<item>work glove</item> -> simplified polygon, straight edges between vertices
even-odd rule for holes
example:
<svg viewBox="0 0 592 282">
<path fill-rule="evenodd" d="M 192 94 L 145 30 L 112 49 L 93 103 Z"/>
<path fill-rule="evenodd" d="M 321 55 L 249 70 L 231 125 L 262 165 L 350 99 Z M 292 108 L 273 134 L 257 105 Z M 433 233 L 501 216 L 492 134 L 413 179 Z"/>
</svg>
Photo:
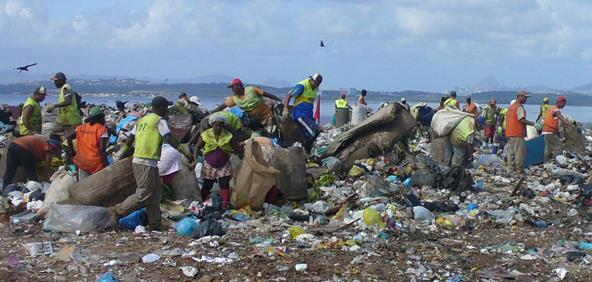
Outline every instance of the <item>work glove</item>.
<svg viewBox="0 0 592 282">
<path fill-rule="evenodd" d="M 285 108 L 284 108 L 282 112 L 282 117 L 286 119 L 290 118 L 289 117 L 289 109 Z"/>
</svg>

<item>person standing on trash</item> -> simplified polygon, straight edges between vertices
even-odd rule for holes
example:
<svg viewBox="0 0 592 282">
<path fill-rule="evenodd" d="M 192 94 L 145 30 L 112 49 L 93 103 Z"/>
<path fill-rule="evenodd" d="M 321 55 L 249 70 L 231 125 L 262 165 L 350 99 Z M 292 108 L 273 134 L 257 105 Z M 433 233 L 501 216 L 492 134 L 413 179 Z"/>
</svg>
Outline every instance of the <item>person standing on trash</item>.
<svg viewBox="0 0 592 282">
<path fill-rule="evenodd" d="M 117 125 L 119 122 L 127 117 L 126 109 L 126 105 L 125 104 L 129 101 L 125 101 L 117 100 L 116 103 L 116 107 L 118 114 L 117 112 L 117 117 L 114 123 Z"/>
<path fill-rule="evenodd" d="M 460 104 L 456 98 L 457 98 L 457 95 L 455 91 L 451 91 L 448 98 L 445 100 L 443 104 L 443 108 L 450 107 L 460 110 Z"/>
<path fill-rule="evenodd" d="M 147 210 L 149 225 L 149 229 L 154 230 L 162 230 L 161 219 L 160 202 L 162 198 L 162 187 L 158 167 L 158 162 L 160 159 L 162 143 L 165 142 L 176 148 L 179 145 L 173 137 L 165 119 L 169 108 L 173 103 L 161 96 L 157 96 L 151 101 L 152 112 L 141 118 L 135 125 L 126 141 L 124 156 L 128 155 L 135 140 L 135 149 L 133 154 L 132 167 L 137 185 L 136 192 L 121 203 L 109 208 L 112 227 L 117 230 L 118 219 L 144 206 Z"/>
<path fill-rule="evenodd" d="M 222 209 L 228 209 L 230 201 L 230 181 L 232 177 L 232 169 L 230 161 L 230 155 L 234 152 L 241 155 L 242 151 L 232 133 L 224 128 L 228 121 L 226 116 L 220 112 L 209 115 L 209 124 L 213 127 L 201 133 L 194 151 L 194 156 L 196 160 L 199 155 L 203 154 L 204 162 L 202 169 L 202 174 L 204 181 L 201 191 L 202 199 L 205 201 L 209 196 L 214 183 L 218 182 L 222 199 Z"/>
<path fill-rule="evenodd" d="M 556 102 L 556 106 L 552 106 L 546 111 L 546 115 L 543 119 L 543 129 L 542 134 L 544 137 L 545 144 L 544 155 L 545 161 L 548 161 L 563 153 L 563 142 L 559 134 L 559 129 L 560 125 L 571 127 L 574 126 L 561 114 L 561 110 L 565 107 L 567 102 L 565 96 L 559 96 Z"/>
<path fill-rule="evenodd" d="M 473 161 L 473 146 L 474 136 L 476 129 L 475 122 L 475 118 L 470 116 L 466 116 L 461 120 L 453 130 L 450 135 L 450 141 L 452 145 L 452 154 L 451 167 L 463 167 Z"/>
<path fill-rule="evenodd" d="M 496 103 L 496 99 L 491 99 L 488 105 L 484 110 L 483 115 L 485 118 L 485 128 L 484 135 L 486 143 L 493 143 L 494 137 L 496 130 L 496 122 L 500 112 L 499 108 Z"/>
<path fill-rule="evenodd" d="M 347 100 L 346 99 L 346 94 L 344 93 L 340 95 L 340 99 L 337 99 L 335 102 L 335 108 L 338 109 L 351 109 L 351 107 L 349 105 Z"/>
<path fill-rule="evenodd" d="M 479 115 L 479 110 L 476 104 L 471 101 L 473 100 L 469 97 L 467 97 L 466 100 L 466 112 L 471 114 L 475 117 L 478 117 Z"/>
<path fill-rule="evenodd" d="M 535 121 L 536 123 L 540 123 L 539 122 L 544 124 L 544 120 L 548 111 L 551 107 L 549 98 L 545 97 L 541 106 L 540 107 L 539 113 Z"/>
<path fill-rule="evenodd" d="M 259 124 L 265 128 L 268 133 L 271 133 L 273 125 L 273 113 L 272 108 L 267 105 L 264 100 L 264 97 L 281 102 L 281 99 L 274 95 L 265 91 L 259 87 L 253 86 L 249 86 L 245 87 L 239 78 L 233 79 L 228 87 L 232 89 L 234 95 L 226 98 L 224 103 L 213 109 L 210 113 L 218 112 L 227 107 L 237 106 L 244 111 L 251 117 L 255 119 Z"/>
<path fill-rule="evenodd" d="M 45 170 L 48 174 L 46 179 L 50 179 L 51 162 L 53 156 L 59 156 L 61 153 L 61 141 L 58 135 L 52 135 L 49 139 L 41 135 L 30 135 L 14 139 L 8 146 L 6 157 L 6 161 L 7 165 L 3 180 L 3 189 L 10 184 L 11 184 L 16 174 L 18 167 L 22 167 L 29 181 L 38 181 L 38 175 L 36 169 L 36 167 L 39 163 L 44 162 Z"/>
<path fill-rule="evenodd" d="M 70 85 L 71 84 L 66 83 L 67 79 L 64 73 L 58 71 L 52 79 L 59 90 L 58 103 L 48 107 L 47 111 L 50 112 L 57 108 L 58 110 L 57 122 L 61 125 L 64 131 L 64 136 L 69 136 L 73 132 L 76 127 L 82 123 L 82 117 L 76 96 L 77 95 Z"/>
<path fill-rule="evenodd" d="M 319 133 L 319 126 L 315 121 L 313 117 L 313 105 L 318 93 L 318 89 L 322 82 L 323 78 L 320 74 L 316 73 L 311 76 L 301 81 L 293 88 L 288 93 L 284 101 L 284 106 L 282 114 L 284 118 L 289 118 L 289 104 L 292 97 L 295 97 L 294 107 L 292 111 L 292 120 L 296 122 L 303 133 L 306 142 L 303 145 L 307 152 L 310 152 L 313 144 Z"/>
<path fill-rule="evenodd" d="M 410 106 L 407 102 L 406 98 L 401 98 L 401 102 L 400 103 L 405 110 L 409 112 L 410 110 Z"/>
<path fill-rule="evenodd" d="M 105 113 L 98 107 L 94 107 L 89 110 L 89 115 L 83 124 L 77 127 L 73 133 L 67 137 L 68 146 L 70 150 L 71 155 L 74 156 L 73 162 L 78 166 L 78 180 L 80 181 L 93 174 L 107 167 L 109 164 L 106 151 L 109 141 L 109 133 L 105 123 Z M 73 139 L 77 139 L 76 152 L 74 150 Z"/>
<path fill-rule="evenodd" d="M 32 96 L 28 98 L 22 108 L 21 116 L 18 121 L 20 135 L 23 136 L 38 134 L 41 134 L 42 126 L 42 116 L 41 112 L 42 108 L 40 104 L 46 97 L 46 89 L 42 86 L 37 87 Z"/>
<path fill-rule="evenodd" d="M 359 105 L 363 105 L 367 106 L 367 104 L 365 98 L 367 95 L 367 90 L 363 89 L 362 89 L 360 93 L 360 96 L 359 96 L 357 104 Z"/>
<path fill-rule="evenodd" d="M 526 112 L 523 106 L 526 102 L 527 98 L 531 96 L 525 91 L 518 91 L 516 102 L 509 106 L 506 115 L 506 130 L 505 134 L 508 139 L 508 158 L 507 162 L 510 173 L 517 172 L 520 174 L 524 174 L 524 164 L 526 156 L 526 144 L 525 140 L 526 134 L 526 125 L 534 126 L 534 123 L 526 119 Z"/>
</svg>

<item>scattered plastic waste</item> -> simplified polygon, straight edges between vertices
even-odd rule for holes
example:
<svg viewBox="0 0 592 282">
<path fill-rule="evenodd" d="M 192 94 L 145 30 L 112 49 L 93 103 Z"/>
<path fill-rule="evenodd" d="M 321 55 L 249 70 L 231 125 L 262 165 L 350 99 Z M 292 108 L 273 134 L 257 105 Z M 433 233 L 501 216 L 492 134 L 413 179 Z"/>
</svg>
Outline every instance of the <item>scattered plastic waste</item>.
<svg viewBox="0 0 592 282">
<path fill-rule="evenodd" d="M 199 222 L 198 220 L 191 217 L 187 217 L 179 221 L 176 225 L 176 231 L 178 235 L 187 237 L 191 237 L 194 232 L 199 226 Z"/>
<path fill-rule="evenodd" d="M 152 253 L 150 254 L 148 254 L 142 257 L 142 262 L 145 263 L 153 263 L 160 260 L 161 257 L 159 255 Z"/>
</svg>

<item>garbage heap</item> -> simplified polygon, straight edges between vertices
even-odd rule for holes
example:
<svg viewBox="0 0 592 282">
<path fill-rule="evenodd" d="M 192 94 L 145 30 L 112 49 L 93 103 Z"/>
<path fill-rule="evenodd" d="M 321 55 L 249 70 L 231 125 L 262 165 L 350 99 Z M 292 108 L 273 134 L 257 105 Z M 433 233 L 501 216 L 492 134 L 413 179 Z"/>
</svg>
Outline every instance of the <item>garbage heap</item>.
<svg viewBox="0 0 592 282">
<path fill-rule="evenodd" d="M 0 198 L 0 214 L 4 219 L 0 227 L 3 266 L 0 270 L 8 276 L 32 279 L 117 281 L 126 280 L 200 279 L 200 281 L 261 279 L 270 280 L 429 280 L 433 281 L 514 280 L 587 280 L 591 277 L 592 245 L 592 179 L 589 174 L 592 163 L 592 132 L 586 129 L 584 151 L 575 155 L 567 152 L 549 162 L 528 167 L 524 181 L 504 169 L 504 160 L 487 147 L 477 147 L 473 163 L 465 169 L 455 170 L 437 163 L 429 157 L 430 141 L 415 137 L 411 118 L 396 104 L 384 108 L 358 125 L 336 128 L 325 126 L 315 145 L 312 156 L 305 157 L 301 147 L 281 148 L 262 138 L 247 142 L 244 160 L 232 158 L 235 171 L 233 209 L 222 212 L 217 194 L 205 203 L 189 190 L 187 198 L 164 201 L 161 205 L 163 216 L 172 225 L 168 232 L 150 232 L 146 230 L 146 214 L 142 209 L 120 220 L 120 228 L 130 231 L 109 232 L 106 207 L 136 188 L 129 181 L 129 160 L 121 160 L 107 169 L 122 171 L 105 173 L 101 190 L 89 190 L 66 171 L 56 172 L 51 182 L 16 184 Z M 185 165 L 187 182 L 181 186 L 198 189 L 201 177 Z M 266 198 L 273 184 L 279 187 L 285 198 L 271 202 Z"/>
</svg>

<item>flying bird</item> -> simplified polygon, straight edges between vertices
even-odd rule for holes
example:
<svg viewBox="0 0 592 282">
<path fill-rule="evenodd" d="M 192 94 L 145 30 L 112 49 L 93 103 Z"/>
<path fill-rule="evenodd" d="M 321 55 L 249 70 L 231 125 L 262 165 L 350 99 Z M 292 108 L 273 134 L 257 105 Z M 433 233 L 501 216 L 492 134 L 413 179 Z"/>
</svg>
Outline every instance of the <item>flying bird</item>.
<svg viewBox="0 0 592 282">
<path fill-rule="evenodd" d="M 29 71 L 29 69 L 27 68 L 37 65 L 37 63 L 32 63 L 34 64 L 31 64 L 24 66 L 16 68 L 17 71 L 18 69 L 20 74 L 23 71 Z"/>
<path fill-rule="evenodd" d="M 325 45 L 323 41 L 321 39 L 320 43 L 320 47 L 325 47 Z"/>
</svg>

